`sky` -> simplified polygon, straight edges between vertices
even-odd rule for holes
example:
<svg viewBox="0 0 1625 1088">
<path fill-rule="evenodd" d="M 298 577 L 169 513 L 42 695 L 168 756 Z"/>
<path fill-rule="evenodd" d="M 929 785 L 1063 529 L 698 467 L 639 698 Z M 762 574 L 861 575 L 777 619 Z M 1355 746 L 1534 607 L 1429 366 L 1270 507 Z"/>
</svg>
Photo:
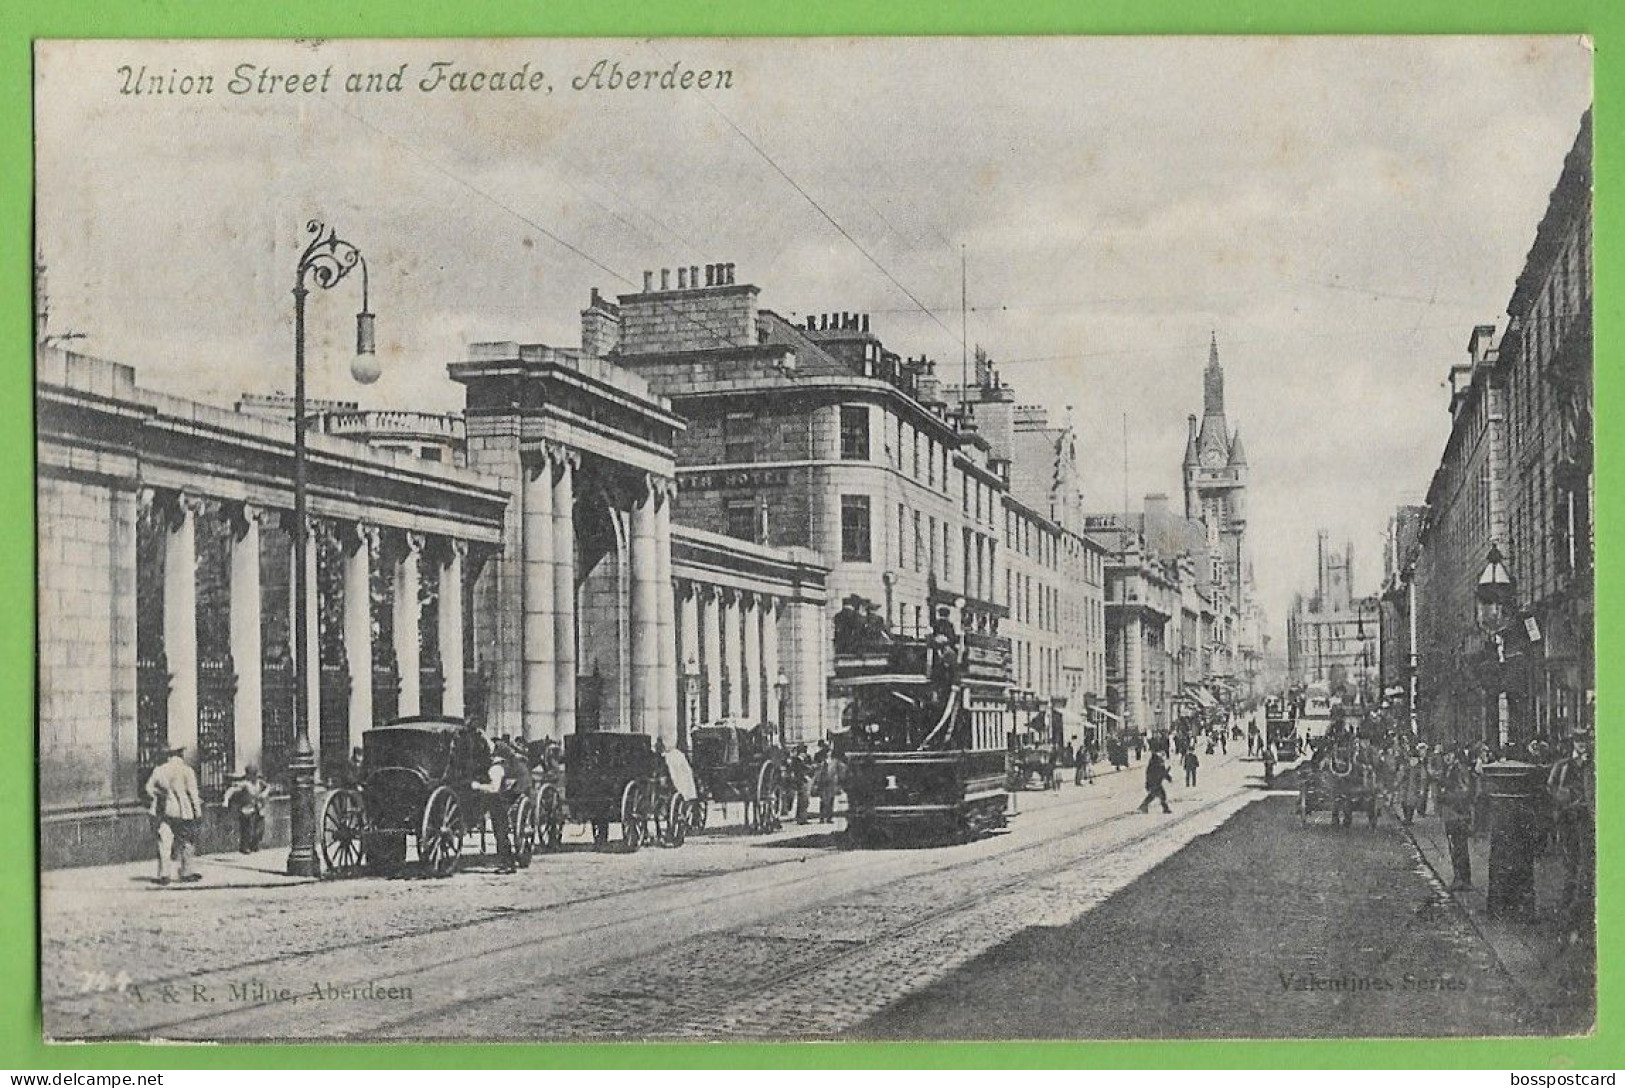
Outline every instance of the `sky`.
<svg viewBox="0 0 1625 1088">
<path fill-rule="evenodd" d="M 136 366 L 140 384 L 229 406 L 244 392 L 292 388 L 292 282 L 308 219 L 324 219 L 364 252 L 385 377 L 363 389 L 347 377 L 360 286 L 350 281 L 310 298 L 310 392 L 378 407 L 460 408 L 461 391 L 444 374 L 471 342 L 506 339 L 573 347 L 590 288 L 608 295 L 639 290 L 644 269 L 729 262 L 777 313 L 865 312 L 890 350 L 938 358 L 954 376 L 963 327 L 991 354 L 1020 403 L 1041 405 L 1080 428 L 1088 508 L 1118 509 L 1156 491 L 1178 498 L 1187 413 L 1201 413 L 1201 376 L 1213 335 L 1226 371 L 1228 416 L 1249 453 L 1248 529 L 1260 598 L 1278 640 L 1294 591 L 1313 591 L 1316 529 L 1355 542 L 1355 588 L 1377 588 L 1385 523 L 1396 504 L 1421 501 L 1449 430 L 1445 377 L 1476 324 L 1505 325 L 1504 308 L 1591 95 L 1591 46 L 1581 39 L 1428 37 L 329 42 L 62 42 L 42 44 L 36 61 L 37 243 L 48 274 L 50 329 L 71 348 Z M 608 73 L 730 71 L 728 88 L 609 89 Z M 522 91 L 423 89 L 435 72 L 521 73 Z M 211 79 L 211 94 L 125 93 L 144 74 L 167 87 Z M 399 73 L 400 91 L 347 91 L 347 77 Z M 312 77 L 289 92 L 283 75 Z"/>
</svg>

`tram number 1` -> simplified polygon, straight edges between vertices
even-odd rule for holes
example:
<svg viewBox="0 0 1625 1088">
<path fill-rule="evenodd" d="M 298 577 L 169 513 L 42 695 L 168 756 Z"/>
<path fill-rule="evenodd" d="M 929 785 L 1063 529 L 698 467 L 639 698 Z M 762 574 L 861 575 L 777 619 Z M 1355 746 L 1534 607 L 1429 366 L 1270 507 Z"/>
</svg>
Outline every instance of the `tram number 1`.
<svg viewBox="0 0 1625 1088">
<path fill-rule="evenodd" d="M 900 788 L 895 774 L 886 775 L 886 783 L 884 788 L 888 791 L 898 790 Z"/>
</svg>

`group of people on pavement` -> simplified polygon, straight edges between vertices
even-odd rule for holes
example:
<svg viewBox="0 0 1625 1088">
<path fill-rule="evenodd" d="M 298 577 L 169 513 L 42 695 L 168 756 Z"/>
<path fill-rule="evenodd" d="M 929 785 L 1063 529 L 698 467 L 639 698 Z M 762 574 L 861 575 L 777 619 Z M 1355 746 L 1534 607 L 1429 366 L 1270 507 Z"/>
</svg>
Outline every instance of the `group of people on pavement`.
<svg viewBox="0 0 1625 1088">
<path fill-rule="evenodd" d="M 821 742 L 815 755 L 809 755 L 806 744 L 798 745 L 786 761 L 785 770 L 786 780 L 795 793 L 794 816 L 796 824 L 803 825 L 810 823 L 811 798 L 815 793 L 819 799 L 819 823 L 833 823 L 836 796 L 845 789 L 847 774 L 846 764 L 838 757 L 829 740 Z"/>
</svg>

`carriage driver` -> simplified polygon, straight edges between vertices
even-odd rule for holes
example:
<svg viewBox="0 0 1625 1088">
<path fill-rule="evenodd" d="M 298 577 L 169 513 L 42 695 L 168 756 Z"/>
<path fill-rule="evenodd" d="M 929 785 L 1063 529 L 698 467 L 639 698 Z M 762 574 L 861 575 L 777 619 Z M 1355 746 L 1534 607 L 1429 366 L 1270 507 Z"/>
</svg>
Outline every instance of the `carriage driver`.
<svg viewBox="0 0 1625 1088">
<path fill-rule="evenodd" d="M 508 814 L 510 798 L 517 783 L 517 776 L 511 774 L 512 747 L 500 740 L 493 748 L 486 776 L 483 780 L 476 779 L 470 784 L 490 816 L 498 852 L 498 873 L 516 872 Z"/>
</svg>

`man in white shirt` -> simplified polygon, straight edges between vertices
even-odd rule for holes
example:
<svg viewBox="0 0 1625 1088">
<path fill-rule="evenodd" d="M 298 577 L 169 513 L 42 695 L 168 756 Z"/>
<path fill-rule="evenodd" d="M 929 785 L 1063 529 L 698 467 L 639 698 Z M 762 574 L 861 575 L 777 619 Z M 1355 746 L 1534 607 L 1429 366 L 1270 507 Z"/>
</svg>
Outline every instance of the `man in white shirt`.
<svg viewBox="0 0 1625 1088">
<path fill-rule="evenodd" d="M 203 878 L 191 869 L 203 808 L 196 774 L 184 758 L 185 746 L 174 746 L 169 749 L 167 760 L 154 769 L 143 790 L 150 799 L 149 811 L 158 843 L 159 884 L 171 884 L 171 867 L 177 856 L 179 861 L 179 879 L 183 882 L 195 882 Z"/>
<path fill-rule="evenodd" d="M 484 796 L 487 811 L 490 815 L 498 852 L 498 873 L 511 873 L 515 871 L 515 866 L 508 815 L 509 799 L 503 788 L 507 779 L 507 770 L 503 754 L 494 751 L 485 780 L 474 780 L 471 784 L 473 790 Z"/>
</svg>

